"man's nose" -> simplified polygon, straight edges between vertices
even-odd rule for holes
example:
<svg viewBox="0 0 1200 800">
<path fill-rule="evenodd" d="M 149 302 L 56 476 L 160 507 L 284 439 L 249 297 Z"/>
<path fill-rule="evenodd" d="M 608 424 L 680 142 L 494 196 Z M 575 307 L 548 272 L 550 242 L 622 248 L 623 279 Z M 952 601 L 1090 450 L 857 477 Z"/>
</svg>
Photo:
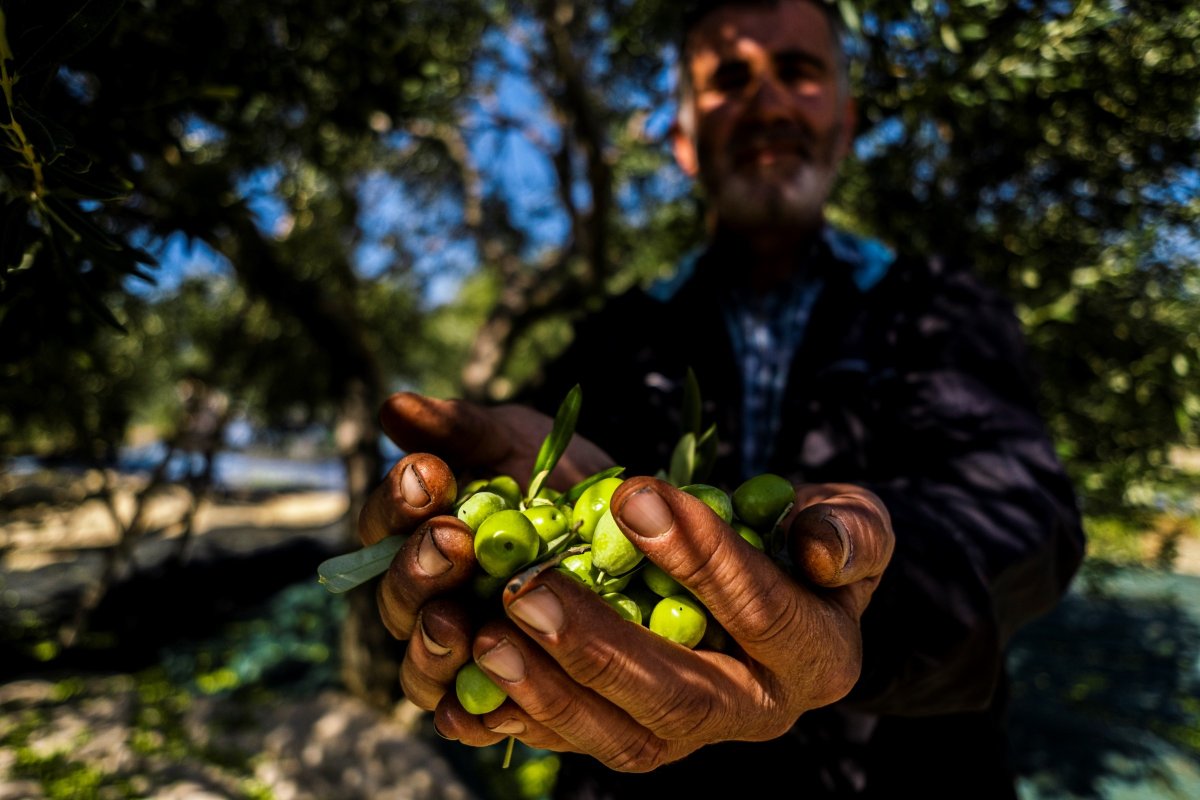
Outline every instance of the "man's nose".
<svg viewBox="0 0 1200 800">
<path fill-rule="evenodd" d="M 793 119 L 796 108 L 795 100 L 789 89 L 783 83 L 773 76 L 763 76 L 757 83 L 750 105 L 750 112 L 762 122 L 773 122 Z"/>
</svg>

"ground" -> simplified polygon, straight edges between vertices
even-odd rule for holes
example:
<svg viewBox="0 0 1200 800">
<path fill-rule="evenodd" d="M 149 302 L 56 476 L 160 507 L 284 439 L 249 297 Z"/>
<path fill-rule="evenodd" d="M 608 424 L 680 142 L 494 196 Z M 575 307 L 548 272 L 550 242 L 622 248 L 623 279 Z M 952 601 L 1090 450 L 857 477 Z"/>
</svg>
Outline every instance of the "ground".
<svg viewBox="0 0 1200 800">
<path fill-rule="evenodd" d="M 255 619 L 241 618 L 230 627 L 190 635 L 186 643 L 160 644 L 111 663 L 62 662 L 51 640 L 43 643 L 44 666 L 21 670 L 0 660 L 0 800 L 49 797 L 258 798 L 434 798 L 535 797 L 552 775 L 552 761 L 532 754 L 507 775 L 500 772 L 493 752 L 482 761 L 431 735 L 427 717 L 404 703 L 392 714 L 381 714 L 340 690 L 329 668 L 333 599 L 309 579 L 321 557 L 343 547 L 345 502 L 340 492 L 275 492 L 221 495 L 198 515 L 189 571 L 166 572 L 178 545 L 184 492 L 163 492 L 146 509 L 151 528 L 162 527 L 135 551 L 139 574 L 158 575 L 155 597 L 171 597 L 176 616 L 199 591 L 209 597 L 189 619 L 234 612 L 239 602 L 265 603 Z M 1014 731 L 1023 800 L 1082 798 L 1179 798 L 1200 796 L 1198 689 L 1200 677 L 1200 538 L 1191 533 L 1146 541 L 1152 557 L 1170 543 L 1173 569 L 1158 572 L 1114 571 L 1092 564 L 1058 610 L 1020 635 L 1013 653 Z M 78 502 L 98 479 L 84 474 L 65 487 L 14 486 L 0 474 L 0 608 L 10 632 L 40 614 L 63 613 L 103 565 L 103 550 L 118 538 L 111 515 L 98 500 Z M 298 568 L 294 587 L 270 599 L 243 600 L 228 572 L 205 573 L 200 565 L 239 562 L 253 570 L 281 570 L 285 560 Z M 161 626 L 149 610 L 143 628 L 109 624 L 127 642 Z M 129 518 L 137 482 L 124 479 L 117 509 Z"/>
</svg>

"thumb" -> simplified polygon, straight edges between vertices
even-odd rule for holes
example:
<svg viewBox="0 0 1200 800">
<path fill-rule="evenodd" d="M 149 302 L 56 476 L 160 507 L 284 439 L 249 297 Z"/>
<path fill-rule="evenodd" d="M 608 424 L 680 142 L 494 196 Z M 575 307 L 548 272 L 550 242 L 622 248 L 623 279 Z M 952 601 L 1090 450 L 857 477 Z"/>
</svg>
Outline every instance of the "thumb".
<svg viewBox="0 0 1200 800">
<path fill-rule="evenodd" d="M 867 588 L 860 610 L 889 562 L 894 548 L 894 535 L 887 510 L 877 496 L 862 487 L 844 485 L 830 485 L 827 491 L 808 494 L 807 503 L 796 513 L 788 527 L 788 549 L 798 576 L 818 586 L 829 588 L 844 587 L 862 583 Z"/>
</svg>

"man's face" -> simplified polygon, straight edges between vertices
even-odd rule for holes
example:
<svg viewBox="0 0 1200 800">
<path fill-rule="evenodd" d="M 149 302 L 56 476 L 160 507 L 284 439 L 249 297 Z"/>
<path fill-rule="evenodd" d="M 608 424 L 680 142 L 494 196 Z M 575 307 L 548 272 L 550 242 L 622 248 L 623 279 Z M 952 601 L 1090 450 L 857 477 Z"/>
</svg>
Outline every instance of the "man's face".
<svg viewBox="0 0 1200 800">
<path fill-rule="evenodd" d="M 705 16 L 689 35 L 685 63 L 694 89 L 691 130 L 677 126 L 674 136 L 676 155 L 684 171 L 699 177 L 720 227 L 749 232 L 811 232 L 818 227 L 839 166 L 849 149 L 854 121 L 854 102 L 839 92 L 834 36 L 821 10 L 806 0 L 791 0 L 774 5 L 724 6 Z"/>
</svg>

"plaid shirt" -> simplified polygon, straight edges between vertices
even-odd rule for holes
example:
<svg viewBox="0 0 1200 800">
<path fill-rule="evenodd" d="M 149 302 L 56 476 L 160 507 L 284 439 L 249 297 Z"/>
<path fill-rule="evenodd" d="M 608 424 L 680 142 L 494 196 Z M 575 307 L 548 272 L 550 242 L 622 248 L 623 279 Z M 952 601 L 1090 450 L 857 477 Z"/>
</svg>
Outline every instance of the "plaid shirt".
<svg viewBox="0 0 1200 800">
<path fill-rule="evenodd" d="M 767 471 L 774 445 L 774 439 L 781 426 L 781 411 L 792 359 L 803 338 L 810 314 L 818 299 L 823 285 L 816 270 L 801 271 L 783 290 L 760 296 L 742 288 L 732 291 L 722 308 L 736 358 L 741 370 L 743 397 L 742 461 L 743 479 Z M 896 256 L 879 242 L 854 236 L 826 225 L 809 259 L 828 258 L 847 265 L 860 291 L 866 292 L 883 277 Z"/>
</svg>

